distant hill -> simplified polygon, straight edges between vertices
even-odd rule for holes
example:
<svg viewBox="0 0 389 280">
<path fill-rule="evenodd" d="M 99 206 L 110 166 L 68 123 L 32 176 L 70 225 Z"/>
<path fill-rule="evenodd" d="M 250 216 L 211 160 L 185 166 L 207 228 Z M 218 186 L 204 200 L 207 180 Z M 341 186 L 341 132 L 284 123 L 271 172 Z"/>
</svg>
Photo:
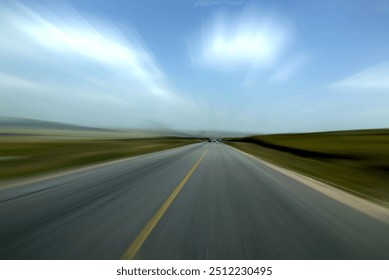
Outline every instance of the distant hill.
<svg viewBox="0 0 389 280">
<path fill-rule="evenodd" d="M 25 128 L 32 129 L 44 129 L 69 130 L 76 131 L 80 130 L 85 131 L 108 131 L 112 132 L 116 130 L 113 130 L 82 126 L 75 125 L 71 124 L 62 123 L 47 121 L 31 119 L 24 118 L 10 117 L 0 116 L 0 129 L 5 129 L 9 128 L 16 129 L 14 128 L 25 129 Z"/>
<path fill-rule="evenodd" d="M 193 137 L 192 133 L 178 131 L 165 127 L 159 127 L 142 129 L 120 128 L 114 128 L 110 129 L 106 128 L 100 128 L 83 126 L 71 124 L 48 121 L 16 117 L 0 116 L 0 136 L 29 136 L 33 135 L 38 136 L 72 137 L 103 138 L 143 138 L 166 137 Z"/>
</svg>

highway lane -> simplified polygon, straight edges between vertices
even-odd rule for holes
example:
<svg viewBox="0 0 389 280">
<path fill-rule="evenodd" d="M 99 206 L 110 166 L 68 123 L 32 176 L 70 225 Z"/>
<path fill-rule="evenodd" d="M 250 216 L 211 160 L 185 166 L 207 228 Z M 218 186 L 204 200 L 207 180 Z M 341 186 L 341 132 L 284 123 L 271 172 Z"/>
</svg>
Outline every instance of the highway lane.
<svg viewBox="0 0 389 280">
<path fill-rule="evenodd" d="M 130 257 L 140 259 L 389 259 L 389 226 L 300 183 L 221 143 L 202 143 L 134 158 L 124 162 L 64 176 L 25 186 L 0 191 L 0 258 L 5 259 L 115 259 Z"/>
<path fill-rule="evenodd" d="M 204 144 L 192 145 L 142 156 L 125 162 L 68 175 L 49 180 L 20 187 L 0 191 L 0 258 L 5 259 L 120 259 L 125 250 L 138 233 L 198 159 L 203 150 Z"/>
</svg>

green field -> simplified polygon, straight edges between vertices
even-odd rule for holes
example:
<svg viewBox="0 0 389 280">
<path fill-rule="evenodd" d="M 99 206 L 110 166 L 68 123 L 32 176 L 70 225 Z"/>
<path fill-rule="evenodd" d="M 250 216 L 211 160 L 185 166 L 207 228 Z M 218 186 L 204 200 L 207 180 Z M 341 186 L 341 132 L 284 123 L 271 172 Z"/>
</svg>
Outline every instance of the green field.
<svg viewBox="0 0 389 280">
<path fill-rule="evenodd" d="M 292 134 L 260 135 L 243 138 L 227 139 L 226 143 L 234 147 L 287 168 L 326 182 L 355 194 L 375 201 L 383 205 L 389 206 L 389 128 L 379 130 L 369 130 Z"/>
<path fill-rule="evenodd" d="M 181 146 L 201 141 L 201 140 L 193 138 L 168 137 L 162 138 L 136 139 L 88 139 L 44 138 L 25 136 L 0 136 L 0 180 L 5 180 L 12 179 L 71 168 L 117 159 L 149 153 L 162 150 Z"/>
</svg>

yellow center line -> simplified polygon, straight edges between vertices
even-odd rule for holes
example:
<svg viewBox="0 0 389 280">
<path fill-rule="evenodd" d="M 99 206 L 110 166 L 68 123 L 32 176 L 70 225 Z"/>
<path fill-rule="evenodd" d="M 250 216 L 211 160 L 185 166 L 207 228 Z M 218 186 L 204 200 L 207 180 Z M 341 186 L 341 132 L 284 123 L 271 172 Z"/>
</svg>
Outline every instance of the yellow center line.
<svg viewBox="0 0 389 280">
<path fill-rule="evenodd" d="M 179 184 L 172 192 L 162 205 L 142 230 L 123 254 L 121 259 L 134 259 L 137 253 L 147 238 L 168 208 L 174 200 L 185 184 L 194 172 L 207 152 L 207 149 L 200 158 L 188 173 Z"/>
</svg>

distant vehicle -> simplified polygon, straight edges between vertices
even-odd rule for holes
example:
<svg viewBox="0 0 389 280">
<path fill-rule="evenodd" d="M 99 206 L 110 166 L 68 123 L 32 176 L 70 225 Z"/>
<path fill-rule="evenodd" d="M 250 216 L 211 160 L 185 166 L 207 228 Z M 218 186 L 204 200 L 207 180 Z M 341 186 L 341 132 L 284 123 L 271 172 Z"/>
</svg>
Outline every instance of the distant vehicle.
<svg viewBox="0 0 389 280">
<path fill-rule="evenodd" d="M 208 142 L 213 143 L 221 142 L 221 139 L 215 138 L 208 138 Z"/>
</svg>

